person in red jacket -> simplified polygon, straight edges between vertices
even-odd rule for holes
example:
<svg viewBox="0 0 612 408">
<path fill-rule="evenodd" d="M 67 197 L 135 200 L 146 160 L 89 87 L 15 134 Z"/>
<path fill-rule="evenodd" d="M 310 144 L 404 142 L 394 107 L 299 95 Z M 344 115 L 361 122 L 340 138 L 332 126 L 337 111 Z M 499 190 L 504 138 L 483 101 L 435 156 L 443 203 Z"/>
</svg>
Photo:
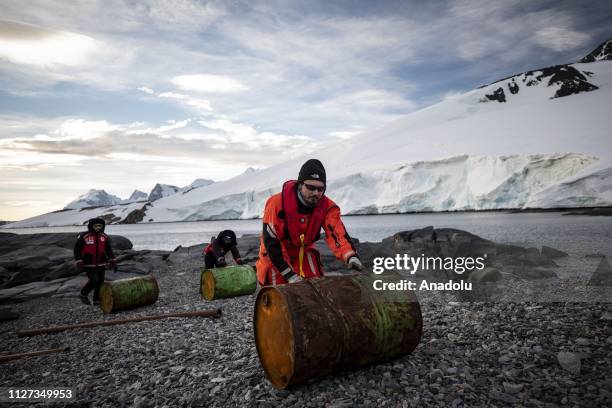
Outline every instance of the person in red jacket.
<svg viewBox="0 0 612 408">
<path fill-rule="evenodd" d="M 319 160 L 311 159 L 304 163 L 300 170 L 298 179 L 285 182 L 282 188 L 282 192 L 272 196 L 266 202 L 263 219 L 263 231 L 260 237 L 260 245 L 259 258 L 256 265 L 258 281 L 263 286 L 292 282 L 324 275 L 319 254 L 315 247 L 315 243 L 320 237 L 321 227 L 325 232 L 327 245 L 338 259 L 346 263 L 349 268 L 359 271 L 364 270 L 351 239 L 341 220 L 339 207 L 325 195 L 326 183 L 325 169 Z"/>
<path fill-rule="evenodd" d="M 222 230 L 215 239 L 214 235 L 211 239 L 211 242 L 208 246 L 204 248 L 203 252 L 205 256 L 205 268 L 210 269 L 214 267 L 223 267 L 227 265 L 225 254 L 230 251 L 237 265 L 244 265 L 237 247 L 237 240 L 234 231 L 230 230 Z"/>
<path fill-rule="evenodd" d="M 112 250 L 110 237 L 104 233 L 105 225 L 105 221 L 100 218 L 94 218 L 89 220 L 87 225 L 88 231 L 80 233 L 77 238 L 74 249 L 74 255 L 76 262 L 77 270 L 86 272 L 88 280 L 80 292 L 80 298 L 83 303 L 87 304 L 91 304 L 88 297 L 89 293 L 94 290 L 93 299 L 94 305 L 99 304 L 100 289 L 105 280 L 105 270 L 107 262 L 116 271 L 116 261 Z"/>
</svg>

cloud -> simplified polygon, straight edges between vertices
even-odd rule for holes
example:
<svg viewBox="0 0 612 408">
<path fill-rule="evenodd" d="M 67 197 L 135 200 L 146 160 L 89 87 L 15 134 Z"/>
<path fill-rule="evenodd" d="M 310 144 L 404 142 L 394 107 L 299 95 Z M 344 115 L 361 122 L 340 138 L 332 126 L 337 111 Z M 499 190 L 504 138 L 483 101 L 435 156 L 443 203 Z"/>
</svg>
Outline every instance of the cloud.
<svg viewBox="0 0 612 408">
<path fill-rule="evenodd" d="M 168 124 L 156 127 L 145 127 L 134 124 L 112 124 L 105 121 L 88 121 L 81 119 L 70 119 L 46 134 L 39 134 L 27 137 L 0 139 L 0 169 L 4 166 L 27 166 L 38 162 L 50 166 L 61 164 L 80 163 L 91 158 L 100 157 L 119 159 L 118 154 L 135 154 L 154 158 L 165 157 L 170 161 L 177 163 L 186 158 L 192 158 L 200 160 L 204 157 L 216 161 L 231 159 L 242 166 L 270 162 L 268 155 L 278 158 L 276 162 L 283 157 L 299 155 L 303 152 L 315 150 L 319 145 L 311 138 L 299 135 L 289 135 L 258 131 L 251 125 L 232 121 L 226 118 L 218 118 L 207 121 L 186 119 L 181 121 L 172 121 Z M 49 160 L 54 155 L 60 155 L 62 160 Z M 125 162 L 122 167 L 127 171 L 131 163 Z"/>
<path fill-rule="evenodd" d="M 178 100 L 185 105 L 196 109 L 200 111 L 213 111 L 210 101 L 204 99 L 191 97 L 191 96 L 174 92 L 164 92 L 157 95 L 158 97 L 162 98 Z"/>
<path fill-rule="evenodd" d="M 535 38 L 538 44 L 542 46 L 558 52 L 568 50 L 575 49 L 579 47 L 584 47 L 592 38 L 587 34 L 569 30 L 561 27 L 547 27 L 539 30 L 535 33 Z"/>
<path fill-rule="evenodd" d="M 353 137 L 360 133 L 359 131 L 334 131 L 336 132 L 331 132 L 330 131 L 329 136 L 340 139 L 345 140 L 351 139 Z"/>
<path fill-rule="evenodd" d="M 202 92 L 215 93 L 231 93 L 242 92 L 249 89 L 248 87 L 237 80 L 226 76 L 203 74 L 196 74 L 194 75 L 185 75 L 177 76 L 171 79 L 171 82 L 180 89 Z"/>
<path fill-rule="evenodd" d="M 0 58 L 4 58 L 13 63 L 44 67 L 57 65 L 74 67 L 87 64 L 103 46 L 101 42 L 87 36 L 70 32 L 53 30 L 22 23 L 6 21 L 0 21 Z"/>
<path fill-rule="evenodd" d="M 140 87 L 136 89 L 139 90 L 145 93 L 149 94 L 153 94 L 155 93 L 151 88 L 145 87 Z"/>
</svg>

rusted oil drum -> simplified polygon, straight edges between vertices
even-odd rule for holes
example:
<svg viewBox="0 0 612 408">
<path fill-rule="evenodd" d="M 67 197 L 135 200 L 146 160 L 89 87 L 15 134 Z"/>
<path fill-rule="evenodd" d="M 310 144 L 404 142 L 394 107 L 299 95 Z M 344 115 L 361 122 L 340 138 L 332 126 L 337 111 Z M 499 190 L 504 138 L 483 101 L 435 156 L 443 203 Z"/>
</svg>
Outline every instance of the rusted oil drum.
<svg viewBox="0 0 612 408">
<path fill-rule="evenodd" d="M 102 286 L 100 292 L 100 307 L 105 314 L 113 313 L 121 310 L 125 310 L 153 304 L 157 301 L 159 293 L 159 288 L 156 279 L 152 276 L 146 276 L 105 282 Z"/>
<path fill-rule="evenodd" d="M 257 284 L 256 274 L 252 266 L 246 265 L 240 266 L 230 266 L 219 268 L 207 269 L 202 272 L 201 277 L 201 294 L 205 299 L 210 300 L 247 295 L 255 292 Z"/>
<path fill-rule="evenodd" d="M 260 361 L 268 378 L 276 388 L 282 389 L 305 382 L 309 379 L 352 368 L 386 360 L 411 353 L 419 343 L 422 332 L 422 317 L 419 303 L 413 291 L 377 291 L 373 289 L 373 281 L 379 277 L 360 275 L 315 278 L 292 284 L 264 287 L 258 294 L 255 305 L 254 318 L 255 341 Z"/>
</svg>

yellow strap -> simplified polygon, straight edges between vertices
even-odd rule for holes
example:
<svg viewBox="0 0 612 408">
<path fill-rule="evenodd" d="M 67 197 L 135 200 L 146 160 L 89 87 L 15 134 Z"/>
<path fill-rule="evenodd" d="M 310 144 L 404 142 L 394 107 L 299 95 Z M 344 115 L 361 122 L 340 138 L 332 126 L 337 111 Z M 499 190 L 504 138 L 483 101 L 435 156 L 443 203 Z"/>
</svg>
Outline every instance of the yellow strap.
<svg viewBox="0 0 612 408">
<path fill-rule="evenodd" d="M 302 267 L 304 255 L 304 241 L 305 235 L 301 233 L 300 237 L 300 241 L 299 258 L 299 273 L 301 277 L 304 277 L 303 269 Z"/>
</svg>

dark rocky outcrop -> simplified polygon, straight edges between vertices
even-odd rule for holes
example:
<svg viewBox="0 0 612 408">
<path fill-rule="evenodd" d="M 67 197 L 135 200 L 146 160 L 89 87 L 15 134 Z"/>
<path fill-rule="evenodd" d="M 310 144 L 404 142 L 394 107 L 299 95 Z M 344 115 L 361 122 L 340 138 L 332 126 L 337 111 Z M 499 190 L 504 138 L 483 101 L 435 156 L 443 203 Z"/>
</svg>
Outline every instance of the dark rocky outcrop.
<svg viewBox="0 0 612 408">
<path fill-rule="evenodd" d="M 504 91 L 501 87 L 499 87 L 491 94 L 486 94 L 485 96 L 488 100 L 495 101 L 502 103 L 506 102 L 506 97 Z"/>
<path fill-rule="evenodd" d="M 73 249 L 77 234 L 73 233 L 27 234 L 0 233 L 0 302 L 16 298 L 26 298 L 38 296 L 45 296 L 77 290 L 84 282 L 84 275 L 79 275 L 74 260 Z M 140 274 L 147 274 L 154 270 L 162 270 L 167 267 L 164 259 L 167 255 L 167 251 L 132 251 L 132 244 L 127 238 L 116 235 L 111 235 L 113 249 L 118 260 L 118 272 L 123 277 L 136 276 Z M 114 274 L 108 270 L 107 277 L 111 281 Z"/>
<path fill-rule="evenodd" d="M 609 39 L 601 44 L 590 53 L 579 61 L 583 63 L 588 63 L 597 61 L 608 60 L 612 60 L 612 39 Z"/>
<path fill-rule="evenodd" d="M 129 213 L 124 220 L 123 220 L 118 223 L 125 224 L 133 224 L 141 222 L 146 214 L 147 205 L 148 206 L 150 206 L 149 202 L 142 207 L 142 208 L 134 210 Z"/>
<path fill-rule="evenodd" d="M 568 255 L 567 253 L 547 246 L 542 246 L 541 250 L 541 254 L 546 257 L 551 258 L 558 258 L 567 257 Z"/>
<path fill-rule="evenodd" d="M 589 282 L 589 285 L 596 286 L 612 286 L 612 267 L 605 257 L 602 258 L 596 270 L 593 274 Z"/>
</svg>

